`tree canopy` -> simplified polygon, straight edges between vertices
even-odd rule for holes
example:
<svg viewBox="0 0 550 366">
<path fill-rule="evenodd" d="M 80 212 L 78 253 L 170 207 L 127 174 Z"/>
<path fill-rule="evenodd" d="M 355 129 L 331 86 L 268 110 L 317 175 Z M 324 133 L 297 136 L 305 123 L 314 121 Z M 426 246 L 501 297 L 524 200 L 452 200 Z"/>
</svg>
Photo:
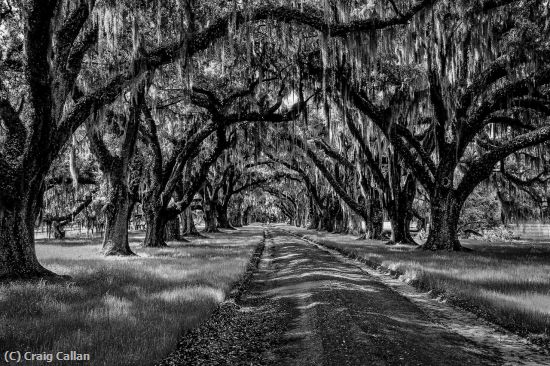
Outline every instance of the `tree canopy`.
<svg viewBox="0 0 550 366">
<path fill-rule="evenodd" d="M 550 137 L 550 2 L 541 0 L 283 0 L 279 1 L 129 0 L 1 0 L 0 15 L 0 278 L 28 278 L 54 275 L 40 265 L 34 253 L 34 225 L 42 221 L 66 224 L 80 213 L 99 218 L 106 224 L 102 251 L 107 255 L 132 255 L 128 242 L 128 225 L 137 206 L 143 213 L 147 232 L 144 245 L 163 247 L 169 227 L 180 229 L 179 220 L 192 218 L 189 210 L 197 196 L 202 198 L 207 231 L 244 224 L 251 218 L 276 219 L 286 218 L 294 223 L 334 231 L 355 231 L 371 238 L 382 238 L 384 219 L 392 223 L 391 243 L 416 244 L 409 231 L 411 220 L 431 223 L 424 249 L 462 250 L 459 240 L 461 212 L 479 198 L 479 186 L 492 191 L 506 218 L 537 216 L 534 210 L 517 214 L 529 199 L 537 203 L 540 213 L 547 209 L 548 141 Z"/>
</svg>

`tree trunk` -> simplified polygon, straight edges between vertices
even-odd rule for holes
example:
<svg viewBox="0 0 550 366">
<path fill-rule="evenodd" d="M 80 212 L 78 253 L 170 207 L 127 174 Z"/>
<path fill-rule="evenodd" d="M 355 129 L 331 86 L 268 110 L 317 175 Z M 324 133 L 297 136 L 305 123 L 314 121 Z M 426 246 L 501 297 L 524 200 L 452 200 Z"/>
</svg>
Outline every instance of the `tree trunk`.
<svg viewBox="0 0 550 366">
<path fill-rule="evenodd" d="M 120 256 L 131 255 L 135 255 L 130 248 L 128 240 L 128 230 L 130 210 L 130 202 L 127 187 L 124 181 L 119 179 L 114 179 L 111 176 L 111 190 L 108 202 L 104 208 L 105 226 L 105 231 L 102 249 L 103 254 L 107 256 L 114 255 Z"/>
<path fill-rule="evenodd" d="M 386 244 L 398 244 L 417 245 L 416 243 L 410 234 L 410 223 L 412 219 L 412 200 L 407 201 L 401 194 L 399 202 L 393 203 L 388 211 L 389 216 L 392 227 L 391 240 Z"/>
<path fill-rule="evenodd" d="M 300 216 L 299 212 L 296 212 L 293 218 L 294 224 L 294 226 L 299 227 L 301 226 L 301 214 Z"/>
<path fill-rule="evenodd" d="M 235 227 L 241 227 L 243 226 L 242 221 L 243 223 L 243 214 L 241 208 L 239 207 L 236 211 L 234 216 L 231 221 L 232 226 Z"/>
<path fill-rule="evenodd" d="M 179 216 L 175 216 L 177 217 L 173 219 L 168 221 L 165 226 L 165 240 L 168 241 L 183 241 L 180 230 L 180 221 Z"/>
<path fill-rule="evenodd" d="M 333 232 L 336 233 L 345 233 L 346 231 L 346 225 L 343 208 L 338 204 L 334 207 L 334 221 Z"/>
<path fill-rule="evenodd" d="M 216 211 L 216 203 L 213 201 L 206 201 L 206 198 L 203 206 L 204 210 L 204 214 L 205 226 L 204 232 L 211 232 L 209 233 L 220 232 L 217 228 Z"/>
<path fill-rule="evenodd" d="M 188 235 L 189 230 L 190 230 L 189 216 L 188 209 L 184 210 L 180 215 L 180 220 L 182 227 L 182 234 L 183 236 Z"/>
<path fill-rule="evenodd" d="M 339 212 L 335 215 L 334 219 L 334 223 L 332 232 L 337 234 L 342 233 L 343 230 L 342 229 L 343 225 L 341 212 Z"/>
<path fill-rule="evenodd" d="M 427 241 L 421 248 L 428 250 L 439 250 L 458 251 L 462 249 L 457 234 L 457 229 L 459 217 L 462 206 L 462 202 L 457 199 L 455 192 L 451 189 L 443 189 L 436 186 L 436 192 L 431 199 L 431 224 Z"/>
<path fill-rule="evenodd" d="M 231 223 L 233 227 L 242 227 L 242 218 L 243 214 L 242 203 L 242 199 L 239 195 L 235 201 L 236 203 L 233 210 L 232 209 L 232 213 L 230 216 L 230 223 Z"/>
<path fill-rule="evenodd" d="M 160 209 L 155 209 L 148 206 L 144 211 L 145 218 L 146 224 L 146 233 L 145 240 L 143 246 L 146 247 L 153 247 L 158 248 L 163 247 L 167 247 L 165 240 L 165 230 L 166 222 L 164 218 Z"/>
<path fill-rule="evenodd" d="M 229 221 L 227 213 L 228 211 L 228 207 L 224 205 L 217 204 L 216 206 L 216 210 L 218 222 L 218 227 L 223 229 L 236 230 L 231 225 Z"/>
<path fill-rule="evenodd" d="M 390 216 L 390 220 L 392 227 L 392 232 L 390 242 L 387 244 L 401 244 L 416 245 L 410 233 L 410 220 L 404 212 L 398 212 Z"/>
<path fill-rule="evenodd" d="M 218 232 L 216 218 L 214 214 L 214 212 L 209 210 L 210 211 L 205 211 L 205 217 L 204 215 L 205 223 L 205 227 L 204 232 L 212 233 L 214 232 Z"/>
<path fill-rule="evenodd" d="M 398 244 L 417 245 L 410 234 L 410 224 L 413 214 L 413 203 L 416 192 L 416 181 L 412 174 L 407 174 L 403 188 L 400 184 L 400 179 L 396 179 L 392 181 L 393 189 L 397 196 L 396 200 L 390 200 L 386 201 L 386 207 L 392 228 L 390 241 L 386 244 Z M 398 166 L 398 160 L 394 163 Z"/>
<path fill-rule="evenodd" d="M 130 199 L 129 203 L 128 212 L 128 227 L 131 228 L 132 220 L 132 216 L 137 202 L 134 200 Z M 134 230 L 136 225 L 134 222 Z"/>
<path fill-rule="evenodd" d="M 309 217 L 310 218 L 309 223 L 308 229 L 314 229 L 316 230 L 319 226 L 319 215 L 317 209 L 314 204 L 312 199 L 310 197 L 310 203 L 309 208 L 310 212 Z"/>
<path fill-rule="evenodd" d="M 0 282 L 5 281 L 24 279 L 23 280 L 48 277 L 59 277 L 52 272 L 46 269 L 38 262 L 35 251 L 34 240 L 34 222 L 35 216 L 32 209 L 33 205 L 29 203 L 28 208 L 24 208 L 23 204 L 16 202 L 13 208 L 0 207 Z"/>
<path fill-rule="evenodd" d="M 322 210 L 322 214 L 320 220 L 320 225 L 319 230 L 324 231 L 330 232 L 333 230 L 334 226 L 334 219 L 331 214 L 330 216 L 330 211 L 326 208 Z"/>
<path fill-rule="evenodd" d="M 380 200 L 378 199 L 377 195 L 372 195 L 370 201 L 370 209 L 369 207 L 370 215 L 369 219 L 367 222 L 369 227 L 368 234 L 368 238 L 378 240 L 382 238 L 383 224 L 383 215 L 382 208 L 380 204 Z"/>
<path fill-rule="evenodd" d="M 317 230 L 319 226 L 319 219 L 317 214 L 315 214 L 310 216 L 310 220 L 307 229 L 313 230 Z"/>
<path fill-rule="evenodd" d="M 186 236 L 201 236 L 194 223 L 192 211 L 190 207 L 188 207 L 184 212 L 182 216 L 183 220 L 183 235 Z"/>
<path fill-rule="evenodd" d="M 66 233 L 62 224 L 57 221 L 53 221 L 52 225 L 54 234 L 54 239 L 64 239 L 66 234 Z"/>
<path fill-rule="evenodd" d="M 247 226 L 249 223 L 249 217 L 251 209 L 251 207 L 249 206 L 243 211 L 242 218 L 242 226 Z"/>
<path fill-rule="evenodd" d="M 208 197 L 208 193 L 206 189 L 205 192 L 203 206 L 205 226 L 204 232 L 211 232 L 209 233 L 219 232 L 217 224 L 216 216 L 217 210 L 217 197 Z"/>
</svg>

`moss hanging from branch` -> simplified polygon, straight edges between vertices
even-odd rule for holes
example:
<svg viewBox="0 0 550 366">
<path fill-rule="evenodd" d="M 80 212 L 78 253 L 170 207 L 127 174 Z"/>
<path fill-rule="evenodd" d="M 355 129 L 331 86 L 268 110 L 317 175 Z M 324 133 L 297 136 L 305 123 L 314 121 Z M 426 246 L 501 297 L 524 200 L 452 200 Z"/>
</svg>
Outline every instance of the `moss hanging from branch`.
<svg viewBox="0 0 550 366">
<path fill-rule="evenodd" d="M 77 144 L 76 137 L 77 136 L 73 135 L 69 155 L 69 167 L 70 173 L 72 180 L 73 187 L 76 193 L 78 191 L 79 185 L 78 181 L 79 173 L 76 158 L 76 154 Z"/>
</svg>

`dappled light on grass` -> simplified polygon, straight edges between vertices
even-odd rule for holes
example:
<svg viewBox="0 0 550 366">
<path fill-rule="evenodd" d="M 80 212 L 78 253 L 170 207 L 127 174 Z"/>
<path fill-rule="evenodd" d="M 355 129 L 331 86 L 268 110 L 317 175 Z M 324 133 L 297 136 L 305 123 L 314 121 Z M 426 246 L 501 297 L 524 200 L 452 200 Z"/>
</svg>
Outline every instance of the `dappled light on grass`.
<svg viewBox="0 0 550 366">
<path fill-rule="evenodd" d="M 506 242 L 488 243 L 471 240 L 463 241 L 465 246 L 474 249 L 472 253 L 454 252 L 434 252 L 418 250 L 413 248 L 394 250 L 393 246 L 386 246 L 382 241 L 366 240 L 357 241 L 354 236 L 323 233 L 285 226 L 285 229 L 305 235 L 337 249 L 343 250 L 365 259 L 374 265 L 379 265 L 399 275 L 401 279 L 438 296 L 442 295 L 450 301 L 482 315 L 499 324 L 548 344 L 550 337 L 550 244 L 546 243 Z"/>
<path fill-rule="evenodd" d="M 181 288 L 174 290 L 167 290 L 156 293 L 150 294 L 151 298 L 155 299 L 159 299 L 167 302 L 184 301 L 191 301 L 199 297 L 210 298 L 215 302 L 220 302 L 224 300 L 225 294 L 220 290 L 215 288 L 209 287 L 200 286 L 191 287 Z"/>
<path fill-rule="evenodd" d="M 499 300 L 498 306 L 505 308 L 517 308 L 526 312 L 538 313 L 539 316 L 550 318 L 550 294 L 543 295 L 543 294 L 532 292 L 518 292 L 509 294 L 505 294 L 494 291 L 488 291 L 484 290 L 481 295 L 490 300 L 495 299 Z"/>
<path fill-rule="evenodd" d="M 195 326 L 207 317 L 219 302 L 223 301 L 232 284 L 243 274 L 250 255 L 263 236 L 260 228 L 248 228 L 234 232 L 211 234 L 211 238 L 193 239 L 192 243 L 169 243 L 172 247 L 165 249 L 143 249 L 137 245 L 143 240 L 143 235 L 134 233 L 131 237 L 133 250 L 140 256 L 127 258 L 106 258 L 101 255 L 99 241 L 89 242 L 78 240 L 68 242 L 52 241 L 36 245 L 39 259 L 48 268 L 60 274 L 72 276 L 72 281 L 65 283 L 18 283 L 0 286 L 0 344 L 7 349 L 25 349 L 33 352 L 72 351 L 91 354 L 92 365 L 146 365 L 162 358 L 175 347 L 178 337 L 182 332 Z"/>
</svg>

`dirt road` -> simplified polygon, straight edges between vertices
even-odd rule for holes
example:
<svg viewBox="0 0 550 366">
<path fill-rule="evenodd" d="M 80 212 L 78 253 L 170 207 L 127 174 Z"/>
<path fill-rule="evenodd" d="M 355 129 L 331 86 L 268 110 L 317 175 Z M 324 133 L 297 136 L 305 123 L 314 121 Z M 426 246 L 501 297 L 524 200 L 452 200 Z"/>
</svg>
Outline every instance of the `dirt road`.
<svg viewBox="0 0 550 366">
<path fill-rule="evenodd" d="M 446 305 L 402 288 L 407 285 L 393 285 L 355 262 L 274 228 L 269 233 L 263 257 L 249 289 L 238 306 L 233 306 L 226 314 L 189 337 L 184 347 L 191 350 L 173 364 L 227 364 L 326 365 L 550 365 L 550 359 L 518 337 L 498 332 Z"/>
</svg>

